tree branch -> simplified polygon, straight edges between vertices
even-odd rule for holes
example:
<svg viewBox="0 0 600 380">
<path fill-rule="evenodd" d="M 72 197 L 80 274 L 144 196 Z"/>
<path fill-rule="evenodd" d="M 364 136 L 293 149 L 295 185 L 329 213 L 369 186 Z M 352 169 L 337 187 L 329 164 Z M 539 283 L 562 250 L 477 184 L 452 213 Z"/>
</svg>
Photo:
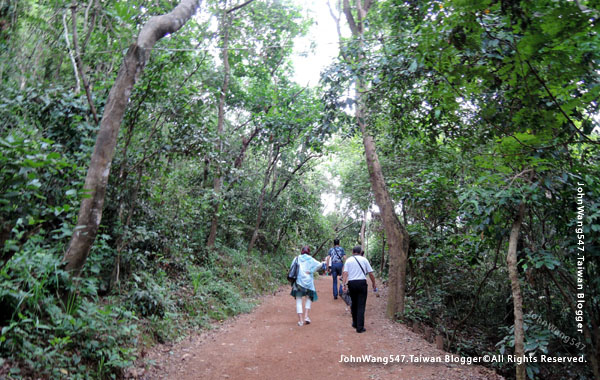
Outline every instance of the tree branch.
<svg viewBox="0 0 600 380">
<path fill-rule="evenodd" d="M 474 311 L 481 292 L 490 275 L 498 268 L 497 264 L 499 255 L 500 247 L 501 249 L 502 240 L 499 240 L 496 249 L 493 267 L 488 270 L 485 275 L 483 279 L 479 285 L 472 303 L 469 311 L 454 327 L 453 333 L 448 343 L 448 349 L 455 338 L 456 332 L 467 320 L 471 316 Z"/>
<path fill-rule="evenodd" d="M 76 16 L 76 4 L 74 1 L 71 6 L 72 20 L 72 30 L 73 46 L 75 53 L 75 58 L 77 69 L 82 80 L 90 110 L 93 116 L 96 125 L 99 124 L 99 120 L 95 106 L 93 102 L 92 94 L 89 83 L 85 75 L 83 64 L 79 50 L 78 42 Z"/>
<path fill-rule="evenodd" d="M 359 35 L 361 31 L 360 30 L 352 14 L 350 5 L 349 0 L 343 0 L 343 11 L 349 24 L 351 30 L 354 36 L 355 35 Z"/>
<path fill-rule="evenodd" d="M 242 138 L 242 146 L 238 155 L 235 160 L 234 164 L 234 168 L 238 169 L 241 168 L 244 159 L 245 153 L 248 147 L 251 142 L 258 134 L 261 129 L 259 128 L 261 127 L 255 127 L 251 134 Z"/>
<path fill-rule="evenodd" d="M 372 0 L 365 0 L 364 6 L 361 8 L 363 9 L 365 14 L 368 13 L 368 12 L 370 8 L 374 3 L 376 1 Z"/>
<path fill-rule="evenodd" d="M 137 40 L 137 45 L 144 49 L 144 50 L 152 48 L 157 41 L 166 35 L 177 31 L 187 22 L 196 11 L 199 6 L 200 1 L 196 0 L 183 0 L 180 4 L 175 7 L 172 12 L 167 14 L 153 17 L 145 24 L 140 33 Z"/>
<path fill-rule="evenodd" d="M 80 89 L 80 80 L 78 72 L 77 66 L 73 52 L 70 46 L 70 43 L 68 35 L 68 29 L 66 19 L 66 10 L 63 14 L 63 18 L 62 19 L 64 28 L 64 32 L 65 40 L 69 56 L 72 63 L 73 68 L 76 81 L 75 92 L 75 93 L 79 93 Z"/>
<path fill-rule="evenodd" d="M 136 43 L 129 47 L 118 74 L 108 96 L 85 180 L 84 189 L 89 196 L 82 200 L 75 229 L 63 258 L 66 270 L 72 272 L 73 276 L 78 276 L 86 261 L 102 220 L 102 213 L 110 172 L 110 167 L 115 150 L 120 127 L 129 102 L 133 87 L 146 64 L 154 44 L 166 34 L 176 32 L 189 20 L 199 7 L 200 0 L 182 0 L 171 12 L 164 15 L 152 17 L 141 30 Z M 66 14 L 63 14 L 63 22 L 66 26 Z"/>
<path fill-rule="evenodd" d="M 247 1 L 226 11 L 227 14 L 229 14 L 233 12 L 246 6 L 254 1 L 255 0 L 249 0 Z"/>
<path fill-rule="evenodd" d="M 529 61 L 525 61 L 539 82 L 556 105 L 563 116 L 567 119 L 569 123 L 577 132 L 579 134 L 589 143 L 596 144 L 600 144 L 600 142 L 592 140 L 586 136 L 583 132 L 579 130 L 572 120 L 561 107 L 558 101 L 547 86 L 545 82 L 539 75 L 533 67 Z"/>
<path fill-rule="evenodd" d="M 92 33 L 95 28 L 97 15 L 98 11 L 97 7 L 98 7 L 97 0 L 90 0 L 90 2 L 85 12 L 84 25 L 88 26 L 87 25 L 88 21 L 88 14 L 92 3 L 97 2 L 94 6 L 94 10 L 92 15 L 91 26 L 88 27 L 87 33 L 81 48 L 82 55 L 85 51 Z"/>
<path fill-rule="evenodd" d="M 286 180 L 283 185 L 279 188 L 275 195 L 271 199 L 276 199 L 280 194 L 289 184 L 295 173 L 299 170 L 311 159 L 317 157 L 319 157 L 319 155 L 309 155 L 304 161 L 300 162 L 292 172 L 288 174 L 288 176 Z"/>
</svg>

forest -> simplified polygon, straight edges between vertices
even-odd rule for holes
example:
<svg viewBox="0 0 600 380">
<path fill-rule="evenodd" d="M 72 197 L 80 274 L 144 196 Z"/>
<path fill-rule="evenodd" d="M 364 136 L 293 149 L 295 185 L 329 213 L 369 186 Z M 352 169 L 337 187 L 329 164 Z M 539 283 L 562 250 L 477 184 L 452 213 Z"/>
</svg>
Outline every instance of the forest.
<svg viewBox="0 0 600 380">
<path fill-rule="evenodd" d="M 316 22 L 306 0 L 0 0 L 0 379 L 122 379 L 146 347 L 174 341 L 239 314 L 251 311 L 263 296 L 287 284 L 285 275 L 292 259 L 307 244 L 318 261 L 324 257 L 336 236 L 347 250 L 361 243 L 378 277 L 388 289 L 387 316 L 398 323 L 425 325 L 443 337 L 444 350 L 463 356 L 512 355 L 519 357 L 585 357 L 585 363 L 497 362 L 486 365 L 507 379 L 600 379 L 600 69 L 599 2 L 595 0 L 321 0 L 337 32 L 334 58 L 321 72 L 319 82 L 307 85 L 294 80 L 297 40 L 308 37 Z"/>
</svg>

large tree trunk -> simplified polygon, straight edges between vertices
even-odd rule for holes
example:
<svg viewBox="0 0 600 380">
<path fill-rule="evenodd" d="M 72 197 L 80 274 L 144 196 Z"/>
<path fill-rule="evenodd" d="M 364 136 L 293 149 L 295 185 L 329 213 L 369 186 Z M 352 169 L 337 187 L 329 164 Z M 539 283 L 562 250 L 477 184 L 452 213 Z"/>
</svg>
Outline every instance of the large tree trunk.
<svg viewBox="0 0 600 380">
<path fill-rule="evenodd" d="M 169 13 L 164 15 L 152 17 L 142 29 L 136 42 L 130 46 L 108 97 L 102 118 L 90 164 L 84 186 L 84 190 L 88 196 L 83 199 L 78 217 L 77 225 L 63 259 L 66 264 L 66 269 L 70 271 L 75 275 L 79 274 L 86 260 L 97 233 L 101 221 L 104 200 L 113 156 L 121 123 L 134 85 L 144 68 L 153 47 L 157 41 L 166 35 L 177 31 L 189 20 L 199 6 L 200 0 L 182 0 L 180 4 Z"/>
<path fill-rule="evenodd" d="M 367 88 L 365 81 L 360 77 L 356 84 L 356 119 L 362 133 L 371 186 L 374 193 L 376 202 L 380 210 L 389 248 L 389 286 L 387 310 L 388 317 L 393 318 L 397 314 L 403 314 L 406 276 L 406 268 L 409 242 L 407 232 L 395 213 L 394 206 L 387 189 L 376 150 L 374 139 L 368 132 L 365 120 L 366 110 L 363 93 Z M 355 0 L 356 17 L 353 15 L 349 0 L 343 0 L 343 11 L 354 37 L 362 41 L 364 30 L 364 21 L 374 0 Z M 354 60 L 367 64 L 365 58 L 360 52 Z M 353 59 L 342 53 L 347 62 Z"/>
<path fill-rule="evenodd" d="M 380 210 L 389 249 L 389 279 L 388 283 L 389 287 L 388 295 L 387 314 L 389 318 L 394 318 L 396 314 L 404 314 L 404 304 L 406 277 L 406 268 L 409 244 L 408 235 L 404 227 L 400 222 L 394 210 L 394 205 L 389 195 L 385 182 L 373 139 L 366 129 L 361 104 L 357 108 L 357 117 L 363 136 L 363 143 L 365 151 L 371 186 L 375 196 L 376 202 Z"/>
<path fill-rule="evenodd" d="M 222 152 L 222 142 L 224 126 L 226 97 L 228 89 L 230 77 L 230 70 L 228 50 L 229 36 L 229 17 L 227 13 L 224 13 L 222 22 L 223 44 L 222 52 L 223 56 L 224 78 L 219 99 L 218 110 L 217 132 L 219 140 L 219 152 Z M 221 203 L 220 197 L 223 180 L 222 169 L 218 163 L 213 186 L 214 198 L 213 212 L 210 231 L 207 240 L 207 248 L 213 247 L 216 241 Z"/>
<path fill-rule="evenodd" d="M 517 215 L 513 223 L 510 235 L 507 257 L 507 264 L 512 291 L 514 314 L 514 334 L 515 338 L 514 349 L 514 355 L 517 357 L 524 357 L 524 337 L 522 299 L 517 267 L 517 246 L 519 234 L 523 219 L 526 204 L 522 202 L 519 207 Z M 516 380 L 525 380 L 526 374 L 526 365 L 523 363 L 516 366 Z"/>
</svg>

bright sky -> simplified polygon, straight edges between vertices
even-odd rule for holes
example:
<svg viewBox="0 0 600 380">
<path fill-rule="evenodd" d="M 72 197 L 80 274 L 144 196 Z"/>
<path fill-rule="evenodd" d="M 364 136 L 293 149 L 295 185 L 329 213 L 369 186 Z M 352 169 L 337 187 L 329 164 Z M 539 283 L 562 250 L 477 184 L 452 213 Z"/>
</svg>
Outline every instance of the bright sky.
<svg viewBox="0 0 600 380">
<path fill-rule="evenodd" d="M 304 86 L 308 84 L 313 87 L 318 83 L 321 71 L 337 56 L 338 50 L 338 37 L 335 23 L 330 14 L 327 4 L 327 0 L 292 0 L 304 9 L 309 17 L 313 18 L 315 22 L 311 27 L 306 38 L 298 39 L 295 43 L 295 57 L 293 58 L 295 65 L 295 74 L 294 78 L 299 84 Z M 316 48 L 311 53 L 311 43 Z M 304 52 L 306 56 L 302 56 Z"/>
<path fill-rule="evenodd" d="M 313 19 L 314 23 L 311 27 L 306 37 L 295 41 L 295 51 L 293 59 L 295 71 L 294 80 L 302 86 L 316 86 L 319 81 L 321 71 L 332 62 L 338 53 L 338 37 L 335 23 L 330 14 L 327 4 L 327 0 L 292 0 L 305 10 L 307 16 Z M 339 200 L 334 193 L 325 193 L 321 195 L 321 201 L 323 205 L 323 213 L 327 214 L 334 211 L 339 205 Z M 334 184 L 339 185 L 337 178 L 329 178 Z"/>
</svg>

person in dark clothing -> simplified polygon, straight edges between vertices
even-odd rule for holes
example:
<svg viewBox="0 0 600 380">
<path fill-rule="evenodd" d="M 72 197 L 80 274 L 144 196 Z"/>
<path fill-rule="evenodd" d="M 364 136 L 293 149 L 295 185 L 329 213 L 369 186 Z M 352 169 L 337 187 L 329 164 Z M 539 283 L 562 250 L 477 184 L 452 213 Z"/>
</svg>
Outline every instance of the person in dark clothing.
<svg viewBox="0 0 600 380">
<path fill-rule="evenodd" d="M 352 319 L 352 327 L 356 329 L 357 333 L 361 333 L 367 331 L 364 327 L 366 302 L 368 293 L 368 287 L 366 278 L 367 274 L 371 280 L 374 292 L 377 292 L 376 282 L 369 261 L 361 255 L 362 249 L 360 245 L 353 248 L 353 256 L 345 261 L 343 268 L 343 274 L 342 279 L 344 286 L 344 292 L 348 291 L 352 301 L 351 307 Z"/>
<path fill-rule="evenodd" d="M 335 238 L 334 241 L 334 247 L 331 248 L 328 253 L 329 258 L 328 262 L 327 271 L 331 270 L 331 274 L 333 278 L 333 295 L 334 299 L 338 299 L 338 276 L 342 276 L 342 271 L 343 265 L 345 258 L 345 252 L 343 248 L 339 245 L 339 239 Z"/>
</svg>

